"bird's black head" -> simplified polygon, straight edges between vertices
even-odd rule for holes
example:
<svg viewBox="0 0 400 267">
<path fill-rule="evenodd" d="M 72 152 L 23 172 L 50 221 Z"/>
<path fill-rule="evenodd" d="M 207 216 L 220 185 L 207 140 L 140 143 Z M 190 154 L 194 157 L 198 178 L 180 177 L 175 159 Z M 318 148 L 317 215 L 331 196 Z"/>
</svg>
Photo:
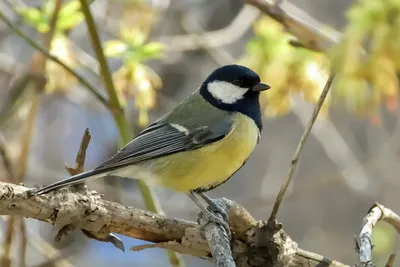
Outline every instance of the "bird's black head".
<svg viewBox="0 0 400 267">
<path fill-rule="evenodd" d="M 242 113 L 252 118 L 260 129 L 262 128 L 261 117 L 261 113 L 259 101 L 259 95 L 261 91 L 267 90 L 271 87 L 261 82 L 258 74 L 246 67 L 238 65 L 227 65 L 214 70 L 203 83 L 200 89 L 200 93 L 209 103 L 218 108 L 223 110 Z"/>
</svg>

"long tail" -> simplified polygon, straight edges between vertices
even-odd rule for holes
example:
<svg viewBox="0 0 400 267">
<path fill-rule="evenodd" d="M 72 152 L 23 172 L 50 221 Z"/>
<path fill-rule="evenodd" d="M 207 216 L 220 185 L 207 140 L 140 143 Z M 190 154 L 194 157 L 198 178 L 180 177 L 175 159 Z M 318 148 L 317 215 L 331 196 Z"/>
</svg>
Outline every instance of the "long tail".
<svg viewBox="0 0 400 267">
<path fill-rule="evenodd" d="M 79 184 L 84 182 L 93 180 L 101 177 L 106 176 L 107 173 L 102 172 L 94 170 L 84 172 L 73 176 L 54 183 L 46 186 L 45 187 L 31 192 L 31 195 L 39 195 L 47 193 L 60 188 L 72 185 Z"/>
</svg>

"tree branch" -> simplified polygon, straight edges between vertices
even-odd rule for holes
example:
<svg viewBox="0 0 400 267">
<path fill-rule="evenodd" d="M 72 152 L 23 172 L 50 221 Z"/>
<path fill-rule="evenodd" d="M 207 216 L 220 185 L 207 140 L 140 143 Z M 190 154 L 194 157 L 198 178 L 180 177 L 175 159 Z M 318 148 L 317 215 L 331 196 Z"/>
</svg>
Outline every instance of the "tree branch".
<svg viewBox="0 0 400 267">
<path fill-rule="evenodd" d="M 231 249 L 230 242 L 229 238 L 226 232 L 222 226 L 216 223 L 212 223 L 208 222 L 206 225 L 207 220 L 203 212 L 199 212 L 198 219 L 200 226 L 205 224 L 204 229 L 204 234 L 208 242 L 209 247 L 215 263 L 216 267 L 236 267 L 233 257 Z M 216 199 L 215 202 L 225 210 L 228 211 L 230 208 L 230 201 L 226 199 Z M 222 217 L 219 213 L 218 215 L 222 220 Z"/>
<path fill-rule="evenodd" d="M 330 89 L 332 83 L 334 78 L 334 74 L 331 74 L 328 79 L 320 96 L 315 106 L 312 116 L 311 116 L 303 134 L 295 151 L 291 162 L 287 177 L 281 187 L 273 207 L 269 220 L 272 223 L 274 223 L 281 204 L 288 187 L 292 180 L 294 173 L 296 167 L 300 157 L 300 154 L 307 140 L 313 126 L 318 116 L 320 110 Z"/>
<path fill-rule="evenodd" d="M 97 30 L 93 16 L 91 12 L 88 4 L 86 0 L 80 0 L 81 10 L 84 16 L 89 35 L 92 45 L 94 51 L 98 62 L 100 67 L 100 72 L 102 80 L 103 78 L 104 85 L 109 97 L 110 109 L 118 127 L 119 128 L 122 141 L 124 144 L 128 142 L 132 138 L 132 134 L 126 122 L 126 119 L 122 111 L 121 113 L 122 108 L 113 82 L 112 75 L 102 48 L 100 39 Z"/>
<path fill-rule="evenodd" d="M 76 159 L 75 168 L 69 167 L 65 162 L 65 168 L 69 173 L 71 175 L 75 175 L 83 172 L 84 171 L 84 167 L 86 156 L 86 151 L 88 146 L 91 139 L 91 134 L 90 136 L 89 128 L 87 128 L 84 133 L 81 142 L 79 150 L 77 154 Z"/>
<path fill-rule="evenodd" d="M 61 227 L 68 224 L 72 224 L 76 225 L 80 228 L 95 232 L 113 232 L 136 238 L 153 242 L 163 242 L 171 240 L 178 240 L 184 236 L 184 232 L 186 228 L 193 228 L 197 225 L 194 223 L 172 219 L 159 215 L 129 207 L 116 203 L 102 200 L 100 195 L 93 191 L 85 193 L 70 191 L 67 189 L 59 189 L 56 194 L 51 193 L 41 196 L 36 196 L 28 198 L 27 192 L 28 188 L 18 185 L 14 185 L 7 183 L 0 183 L 0 215 L 20 214 L 25 217 L 32 218 L 51 223 Z"/>
<path fill-rule="evenodd" d="M 247 33 L 252 26 L 254 21 L 259 17 L 260 13 L 261 12 L 249 6 L 244 6 L 230 23 L 229 25 L 221 29 L 200 33 L 202 34 L 190 33 L 181 35 L 163 36 L 156 38 L 157 41 L 164 43 L 167 47 L 167 52 L 176 52 L 191 51 L 199 49 L 208 49 L 220 47 L 228 45 L 238 41 Z M 193 21 L 193 17 L 189 15 L 185 16 L 189 16 Z"/>
<path fill-rule="evenodd" d="M 131 248 L 136 251 L 146 248 L 159 247 L 199 257 L 207 258 L 211 255 L 207 240 L 203 237 L 196 223 L 178 219 L 171 218 L 109 201 L 103 200 L 99 194 L 93 191 L 85 192 L 75 191 L 75 187 L 61 189 L 54 193 L 29 198 L 27 194 L 28 188 L 23 186 L 0 182 L 0 215 L 10 215 L 17 214 L 27 217 L 51 223 L 59 229 L 68 224 L 104 236 L 112 232 L 155 243 L 148 245 Z M 347 266 L 338 262 L 330 261 L 319 255 L 298 249 L 297 244 L 281 229 L 274 229 L 269 227 L 266 222 L 254 220 L 245 209 L 232 201 L 223 199 L 229 206 L 228 213 L 233 234 L 232 247 L 232 254 L 237 266 L 261 266 Z"/>
<path fill-rule="evenodd" d="M 330 29 L 329 32 L 325 31 L 321 31 L 321 29 L 326 29 L 327 26 L 318 21 L 288 1 L 284 1 L 278 4 L 273 0 L 242 0 L 247 4 L 251 5 L 255 7 L 265 14 L 271 17 L 285 26 L 286 30 L 298 39 L 296 45 L 302 46 L 308 49 L 319 52 L 324 52 L 335 43 L 339 41 L 341 34 L 333 29 Z"/>
<path fill-rule="evenodd" d="M 365 217 L 363 221 L 362 228 L 359 237 L 359 247 L 358 245 L 359 253 L 359 262 L 356 266 L 365 267 L 371 267 L 375 266 L 372 262 L 372 245 L 371 241 L 372 235 L 372 230 L 376 223 L 381 220 L 386 222 L 393 226 L 400 234 L 400 216 L 395 213 L 391 210 L 376 202 L 370 209 L 368 213 Z M 392 254 L 389 259 L 386 265 L 390 265 L 394 258 L 394 254 Z"/>
</svg>

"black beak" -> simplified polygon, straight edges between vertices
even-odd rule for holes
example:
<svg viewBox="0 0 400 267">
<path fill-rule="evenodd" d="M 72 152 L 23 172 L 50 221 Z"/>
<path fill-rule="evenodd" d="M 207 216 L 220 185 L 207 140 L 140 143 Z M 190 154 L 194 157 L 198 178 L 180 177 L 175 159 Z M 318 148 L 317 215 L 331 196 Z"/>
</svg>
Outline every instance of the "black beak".
<svg viewBox="0 0 400 267">
<path fill-rule="evenodd" d="M 250 88 L 253 91 L 258 92 L 267 90 L 271 88 L 269 85 L 265 84 L 260 82 L 260 83 L 257 84 Z"/>
</svg>

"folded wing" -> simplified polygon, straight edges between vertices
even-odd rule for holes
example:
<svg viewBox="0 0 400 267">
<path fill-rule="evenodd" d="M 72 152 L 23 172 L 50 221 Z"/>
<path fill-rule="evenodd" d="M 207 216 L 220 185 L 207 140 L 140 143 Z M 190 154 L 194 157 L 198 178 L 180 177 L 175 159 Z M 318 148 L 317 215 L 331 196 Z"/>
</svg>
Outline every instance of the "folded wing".
<svg viewBox="0 0 400 267">
<path fill-rule="evenodd" d="M 94 170 L 111 170 L 140 162 L 145 160 L 157 158 L 184 151 L 196 149 L 221 139 L 228 134 L 232 127 L 232 122 L 228 116 L 227 118 L 211 125 L 206 125 L 197 127 L 191 130 L 186 129 L 184 126 L 162 122 L 158 122 L 148 127 L 110 159 L 99 166 Z"/>
</svg>

